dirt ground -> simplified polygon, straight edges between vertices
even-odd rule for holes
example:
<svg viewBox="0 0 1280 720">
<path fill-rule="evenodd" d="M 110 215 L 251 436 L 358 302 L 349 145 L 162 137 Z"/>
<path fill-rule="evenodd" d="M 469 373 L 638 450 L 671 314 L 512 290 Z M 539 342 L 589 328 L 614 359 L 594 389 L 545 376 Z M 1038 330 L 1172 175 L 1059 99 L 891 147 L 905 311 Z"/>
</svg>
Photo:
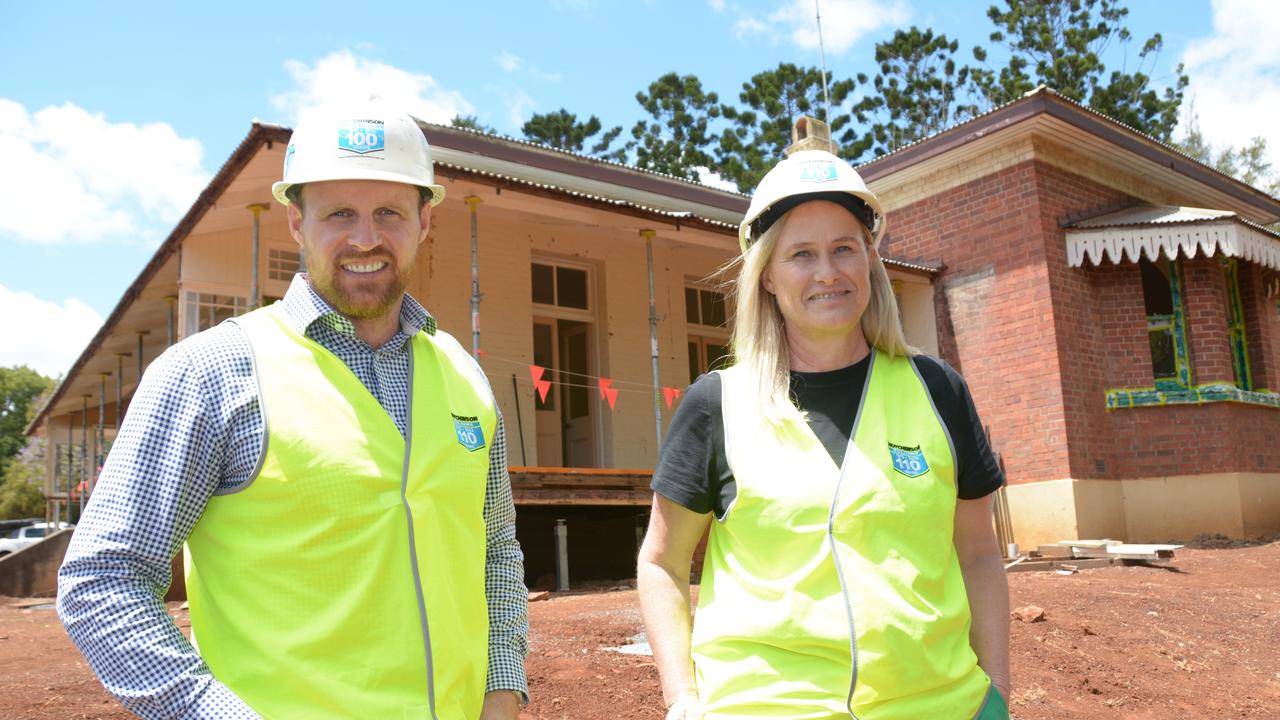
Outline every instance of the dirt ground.
<svg viewBox="0 0 1280 720">
<path fill-rule="evenodd" d="M 1085 570 L 1073 575 L 1025 572 L 1009 574 L 1012 608 L 1034 605 L 1045 610 L 1042 622 L 1012 622 L 1013 717 L 1021 720 L 1225 718 L 1280 718 L 1280 542 L 1254 546 L 1216 548 L 1212 542 L 1178 551 L 1173 567 L 1122 566 Z M 531 651 L 527 665 L 533 697 L 523 720 L 660 720 L 662 703 L 652 658 L 611 652 L 605 648 L 629 644 L 641 630 L 635 590 L 603 590 L 561 594 L 531 605 Z M 52 610 L 12 599 L 0 599 L 0 718 L 99 719 L 132 717 L 104 693 L 64 634 Z M 174 608 L 175 618 L 185 624 L 185 613 Z"/>
</svg>

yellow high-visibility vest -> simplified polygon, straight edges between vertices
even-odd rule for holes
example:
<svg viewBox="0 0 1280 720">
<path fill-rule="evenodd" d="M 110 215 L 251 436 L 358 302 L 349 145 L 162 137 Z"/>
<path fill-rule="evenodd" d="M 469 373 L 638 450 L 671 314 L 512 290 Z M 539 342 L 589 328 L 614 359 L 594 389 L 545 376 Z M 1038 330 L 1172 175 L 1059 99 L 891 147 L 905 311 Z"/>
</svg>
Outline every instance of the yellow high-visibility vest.
<svg viewBox="0 0 1280 720">
<path fill-rule="evenodd" d="M 483 513 L 490 448 L 496 428 L 496 409 L 486 380 L 455 340 L 444 333 L 419 332 L 411 340 L 411 393 L 404 436 L 388 414 L 338 357 L 293 329 L 276 305 L 236 318 L 251 344 L 266 431 L 266 448 L 259 472 L 245 489 L 212 497 L 188 540 L 186 578 L 194 642 L 215 676 L 266 719 L 391 718 L 475 720 L 481 710 L 487 675 L 488 617 L 484 585 L 486 553 Z"/>
<path fill-rule="evenodd" d="M 967 720 L 980 714 L 991 685 L 969 644 L 970 610 L 952 536 L 957 499 L 952 442 L 912 361 L 875 352 L 842 469 L 837 467 L 819 439 L 802 423 L 790 423 L 782 431 L 769 426 L 750 405 L 749 378 L 739 366 L 721 371 L 726 456 L 736 481 L 736 497 L 723 519 L 712 524 L 692 639 L 696 681 L 709 720 L 733 718 L 857 718 L 861 720 Z"/>
</svg>

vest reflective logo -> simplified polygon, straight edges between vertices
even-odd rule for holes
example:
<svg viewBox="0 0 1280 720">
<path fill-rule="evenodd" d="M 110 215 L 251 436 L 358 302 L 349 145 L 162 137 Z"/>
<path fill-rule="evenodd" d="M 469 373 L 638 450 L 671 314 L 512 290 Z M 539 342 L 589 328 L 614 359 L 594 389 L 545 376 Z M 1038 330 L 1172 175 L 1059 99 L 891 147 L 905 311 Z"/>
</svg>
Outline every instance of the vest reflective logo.
<svg viewBox="0 0 1280 720">
<path fill-rule="evenodd" d="M 350 151 L 360 155 L 385 150 L 385 141 L 384 126 L 381 120 L 353 120 L 339 127 L 338 134 L 338 145 L 340 149 Z"/>
<path fill-rule="evenodd" d="M 908 447 L 889 443 L 888 446 L 894 469 L 905 476 L 913 478 L 921 476 L 929 471 L 928 463 L 920 446 Z"/>
<path fill-rule="evenodd" d="M 485 446 L 485 440 L 482 427 L 477 417 L 452 415 L 458 443 L 472 452 Z"/>
</svg>

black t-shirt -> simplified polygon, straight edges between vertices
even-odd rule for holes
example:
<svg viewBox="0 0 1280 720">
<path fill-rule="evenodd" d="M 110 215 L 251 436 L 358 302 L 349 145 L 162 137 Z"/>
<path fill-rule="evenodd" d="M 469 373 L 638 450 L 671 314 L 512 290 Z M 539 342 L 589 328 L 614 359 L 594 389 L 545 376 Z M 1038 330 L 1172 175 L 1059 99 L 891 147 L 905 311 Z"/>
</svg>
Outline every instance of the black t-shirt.
<svg viewBox="0 0 1280 720">
<path fill-rule="evenodd" d="M 713 373 L 700 376 L 689 388 L 670 425 L 651 486 L 655 492 L 697 513 L 713 512 L 721 518 L 736 496 L 736 483 L 725 456 L 722 405 L 722 384 L 720 375 Z M 956 455 L 957 496 L 962 499 L 977 499 L 1001 487 L 1005 480 L 989 445 L 968 388 L 961 376 L 942 359 L 922 355 L 912 358 L 954 443 Z M 871 361 L 868 357 L 848 367 L 826 372 L 791 372 L 792 399 L 807 415 L 809 425 L 838 466 L 842 465 Z"/>
</svg>

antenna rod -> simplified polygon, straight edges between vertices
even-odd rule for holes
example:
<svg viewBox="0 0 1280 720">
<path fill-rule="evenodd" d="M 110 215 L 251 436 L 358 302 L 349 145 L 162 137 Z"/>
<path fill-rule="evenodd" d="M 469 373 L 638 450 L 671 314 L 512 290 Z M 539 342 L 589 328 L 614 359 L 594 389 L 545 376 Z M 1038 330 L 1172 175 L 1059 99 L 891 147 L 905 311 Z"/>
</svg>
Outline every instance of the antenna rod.
<svg viewBox="0 0 1280 720">
<path fill-rule="evenodd" d="M 823 89 L 825 108 L 825 118 L 826 122 L 831 122 L 831 116 L 830 101 L 828 89 L 827 74 L 825 63 L 825 52 L 822 32 L 820 8 L 820 0 L 815 0 L 815 11 L 819 38 L 820 54 Z"/>
</svg>

